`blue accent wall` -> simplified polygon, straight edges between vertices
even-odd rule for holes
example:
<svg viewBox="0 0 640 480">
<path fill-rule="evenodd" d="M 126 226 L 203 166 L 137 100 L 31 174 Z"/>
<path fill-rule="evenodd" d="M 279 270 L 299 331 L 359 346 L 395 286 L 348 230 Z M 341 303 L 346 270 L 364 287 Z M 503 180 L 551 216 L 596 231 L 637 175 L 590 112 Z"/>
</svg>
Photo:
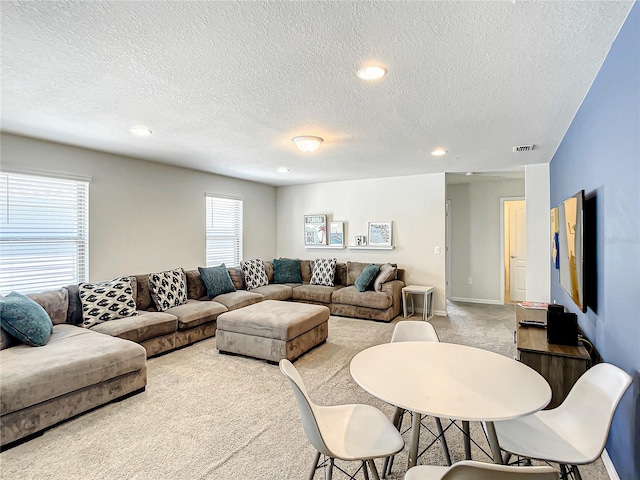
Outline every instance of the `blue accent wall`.
<svg viewBox="0 0 640 480">
<path fill-rule="evenodd" d="M 640 4 L 636 1 L 610 50 L 596 78 L 550 164 L 551 205 L 555 206 L 583 188 L 587 198 L 595 196 L 596 216 L 597 313 L 590 308 L 583 314 L 559 286 L 557 270 L 552 269 L 552 299 L 578 314 L 579 324 L 605 361 L 617 365 L 633 376 L 633 383 L 623 398 L 615 415 L 606 448 L 621 480 L 640 480 L 640 402 L 639 398 L 640 344 L 640 39 Z"/>
</svg>

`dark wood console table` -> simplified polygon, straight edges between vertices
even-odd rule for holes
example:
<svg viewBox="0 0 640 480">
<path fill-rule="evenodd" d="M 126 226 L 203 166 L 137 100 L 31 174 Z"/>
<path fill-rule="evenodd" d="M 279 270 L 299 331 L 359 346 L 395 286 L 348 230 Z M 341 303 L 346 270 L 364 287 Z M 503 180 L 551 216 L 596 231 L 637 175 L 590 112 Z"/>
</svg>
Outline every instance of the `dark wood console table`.
<svg viewBox="0 0 640 480">
<path fill-rule="evenodd" d="M 547 380 L 552 390 L 552 400 L 546 408 L 553 408 L 561 404 L 576 381 L 590 367 L 591 361 L 590 355 L 582 344 L 576 347 L 563 345 L 549 344 L 546 337 L 546 328 L 521 327 L 518 322 L 523 319 L 530 320 L 537 320 L 546 322 L 546 310 L 530 309 L 516 305 L 516 322 L 515 331 L 517 351 L 517 359 L 537 371 Z"/>
</svg>

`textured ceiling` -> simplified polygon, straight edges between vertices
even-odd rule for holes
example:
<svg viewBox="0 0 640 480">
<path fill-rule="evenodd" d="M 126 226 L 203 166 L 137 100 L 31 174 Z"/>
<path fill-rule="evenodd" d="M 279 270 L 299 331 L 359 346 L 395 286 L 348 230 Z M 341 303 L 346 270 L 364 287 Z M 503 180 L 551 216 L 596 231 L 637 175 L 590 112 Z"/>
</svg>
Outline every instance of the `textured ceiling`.
<svg viewBox="0 0 640 480">
<path fill-rule="evenodd" d="M 550 160 L 590 86 L 631 7 L 632 1 L 537 1 L 307 2 L 137 2 L 13 2 L 1 1 L 2 127 L 4 131 L 277 185 L 283 185 L 424 173 L 508 170 Z M 354 73 L 364 65 L 378 62 L 386 66 L 389 74 L 379 82 L 364 83 Z M 319 150 L 308 155 L 298 151 L 290 138 L 305 134 L 319 135 L 325 140 Z M 146 124 L 154 133 L 145 139 L 130 135 L 130 126 Z M 512 145 L 536 144 L 532 152 L 512 153 Z M 437 146 L 447 148 L 449 154 L 438 159 L 428 153 Z M 289 167 L 290 173 L 278 173 L 278 167 Z"/>
</svg>

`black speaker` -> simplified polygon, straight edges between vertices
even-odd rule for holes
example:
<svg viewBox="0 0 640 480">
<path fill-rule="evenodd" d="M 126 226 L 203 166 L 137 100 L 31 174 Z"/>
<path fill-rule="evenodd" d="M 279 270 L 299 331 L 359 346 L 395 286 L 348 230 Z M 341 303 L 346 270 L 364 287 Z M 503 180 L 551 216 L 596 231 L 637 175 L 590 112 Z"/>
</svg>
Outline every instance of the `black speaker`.
<svg viewBox="0 0 640 480">
<path fill-rule="evenodd" d="M 549 305 L 547 313 L 547 343 L 571 346 L 578 346 L 578 336 L 577 315 L 574 313 L 564 312 L 564 307 L 560 305 Z"/>
</svg>

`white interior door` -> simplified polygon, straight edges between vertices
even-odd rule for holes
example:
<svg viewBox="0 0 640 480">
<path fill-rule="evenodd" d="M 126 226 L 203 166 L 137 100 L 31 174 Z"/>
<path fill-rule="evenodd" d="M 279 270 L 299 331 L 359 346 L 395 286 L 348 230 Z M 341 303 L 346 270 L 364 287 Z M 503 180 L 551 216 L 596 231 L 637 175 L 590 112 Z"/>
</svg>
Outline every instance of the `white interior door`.
<svg viewBox="0 0 640 480">
<path fill-rule="evenodd" d="M 510 299 L 513 301 L 522 301 L 526 299 L 526 206 L 525 201 L 514 201 L 510 202 L 509 215 L 509 271 Z"/>
</svg>

